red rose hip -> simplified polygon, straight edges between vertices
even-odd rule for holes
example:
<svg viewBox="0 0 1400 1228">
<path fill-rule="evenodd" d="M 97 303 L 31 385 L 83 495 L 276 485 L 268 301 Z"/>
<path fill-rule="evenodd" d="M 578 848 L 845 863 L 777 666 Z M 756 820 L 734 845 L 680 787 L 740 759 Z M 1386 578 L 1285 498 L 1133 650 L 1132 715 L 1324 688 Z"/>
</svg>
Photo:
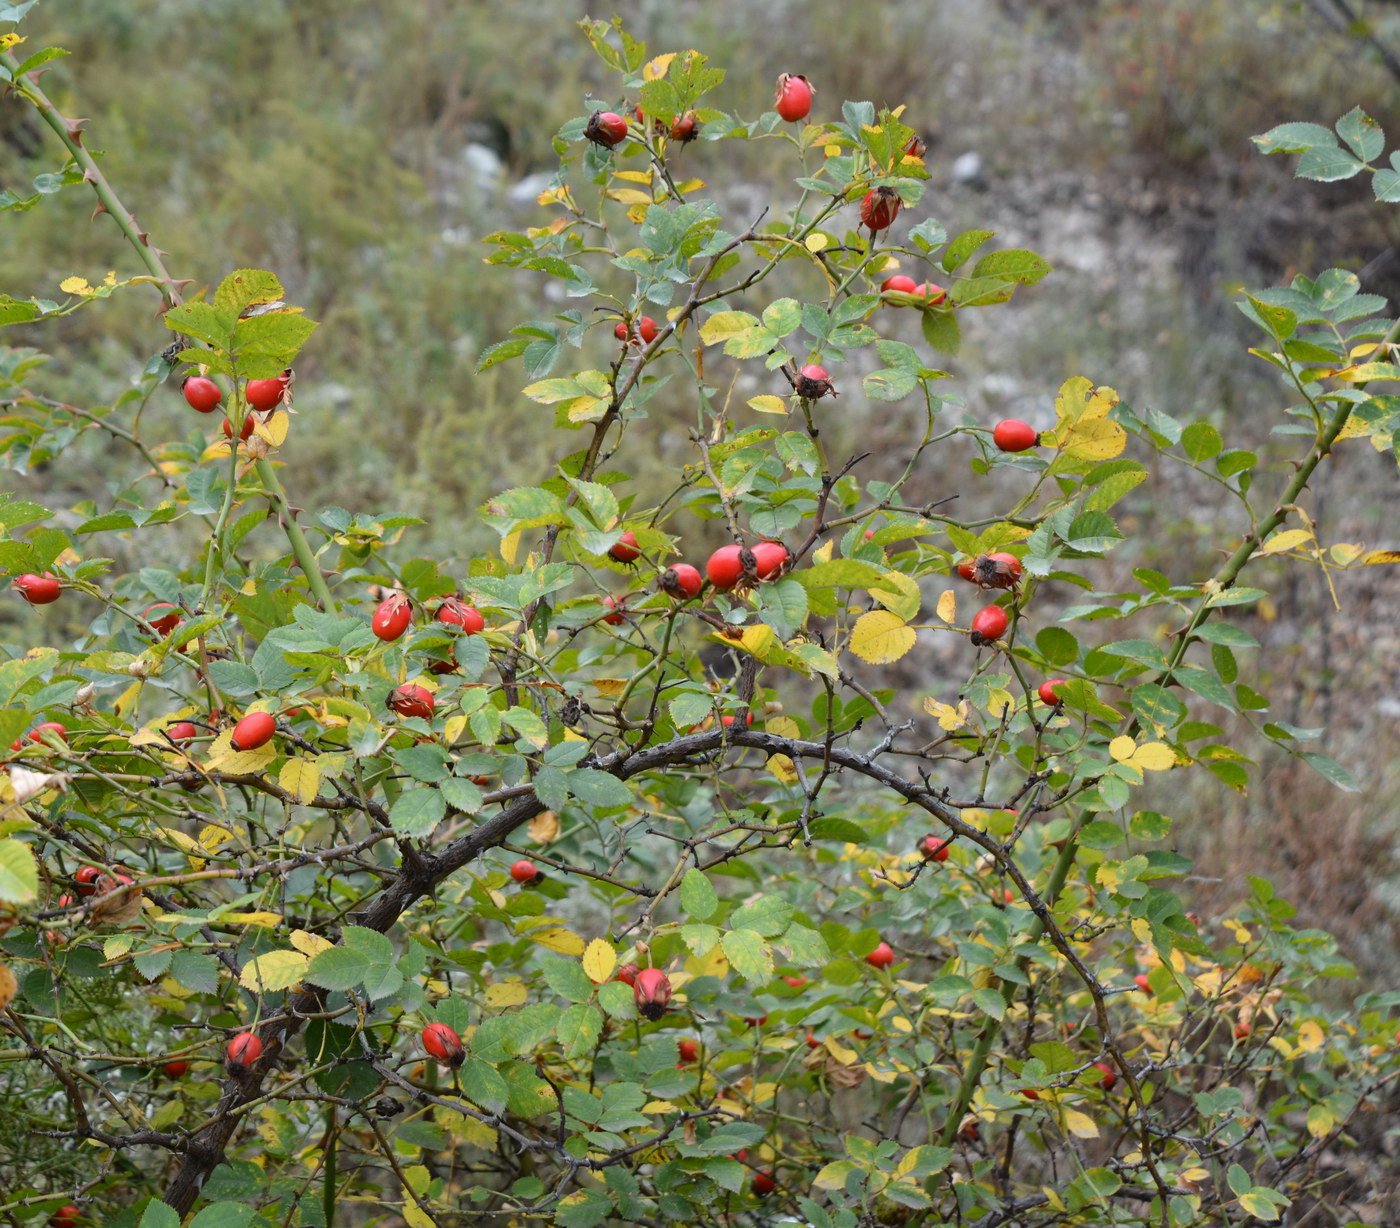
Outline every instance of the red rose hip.
<svg viewBox="0 0 1400 1228">
<path fill-rule="evenodd" d="M 881 186 L 868 191 L 860 204 L 860 217 L 863 224 L 874 233 L 889 228 L 899 213 L 902 203 L 897 191 L 890 186 Z"/>
<path fill-rule="evenodd" d="M 692 599 L 700 593 L 702 581 L 699 571 L 689 564 L 677 563 L 666 569 L 660 576 L 659 583 L 661 589 L 674 599 L 683 601 Z"/>
<path fill-rule="evenodd" d="M 227 1064 L 232 1071 L 244 1070 L 256 1063 L 262 1053 L 263 1045 L 259 1037 L 253 1032 L 243 1032 L 233 1037 L 229 1042 L 226 1049 Z"/>
<path fill-rule="evenodd" d="M 534 863 L 526 859 L 520 859 L 511 865 L 509 872 L 514 880 L 524 886 L 534 886 L 543 880 L 545 876 Z"/>
<path fill-rule="evenodd" d="M 1040 699 L 1043 703 L 1053 706 L 1058 707 L 1062 702 L 1056 690 L 1056 686 L 1067 682 L 1062 678 L 1055 678 L 1041 683 L 1037 692 Z"/>
<path fill-rule="evenodd" d="M 762 1171 L 755 1174 L 751 1183 L 752 1192 L 761 1198 L 772 1192 L 776 1187 L 776 1180 L 770 1172 Z"/>
<path fill-rule="evenodd" d="M 484 627 L 484 616 L 474 607 L 467 604 L 457 597 L 449 597 L 442 602 L 436 613 L 437 621 L 462 628 L 465 634 L 472 635 L 479 633 Z"/>
<path fill-rule="evenodd" d="M 286 395 L 288 384 L 288 378 L 285 373 L 282 377 L 262 380 L 249 380 L 245 386 L 245 399 L 253 409 L 263 412 L 270 411 L 283 401 Z"/>
<path fill-rule="evenodd" d="M 410 684 L 404 684 L 391 691 L 387 700 L 388 706 L 400 716 L 431 720 L 435 709 L 435 699 L 432 692 L 421 686 Z"/>
<path fill-rule="evenodd" d="M 816 400 L 828 395 L 836 395 L 827 371 L 818 364 L 809 364 L 801 368 L 794 382 L 794 388 L 798 396 L 806 400 Z"/>
<path fill-rule="evenodd" d="M 944 839 L 934 834 L 926 835 L 919 843 L 918 849 L 921 856 L 927 861 L 943 862 L 947 860 L 952 839 Z"/>
<path fill-rule="evenodd" d="M 396 640 L 404 634 L 410 622 L 412 613 L 411 605 L 407 597 L 400 593 L 383 600 L 377 608 L 372 620 L 372 629 L 376 637 L 387 642 Z"/>
<path fill-rule="evenodd" d="M 27 573 L 16 577 L 11 586 L 31 605 L 44 605 L 54 603 L 61 593 L 61 583 L 58 578 L 48 573 L 41 575 Z"/>
<path fill-rule="evenodd" d="M 629 963 L 620 966 L 613 975 L 613 980 L 634 987 L 638 976 L 641 970 L 636 964 Z"/>
<path fill-rule="evenodd" d="M 610 558 L 621 563 L 631 563 L 639 557 L 641 552 L 636 537 L 632 531 L 626 531 L 612 547 L 607 552 Z"/>
<path fill-rule="evenodd" d="M 160 636 L 166 636 L 181 623 L 181 612 L 177 607 L 168 603 L 157 603 L 143 610 L 142 619 Z"/>
<path fill-rule="evenodd" d="M 993 431 L 993 441 L 997 448 L 1005 452 L 1019 453 L 1038 445 L 1040 435 L 1028 424 L 1020 420 L 1006 419 L 997 423 Z"/>
<path fill-rule="evenodd" d="M 691 1039 L 680 1039 L 677 1043 L 678 1054 L 682 1063 L 694 1063 L 698 1058 L 698 1045 L 696 1041 Z"/>
<path fill-rule="evenodd" d="M 665 1013 L 672 995 L 671 983 L 665 973 L 657 969 L 645 969 L 638 973 L 634 986 L 634 999 L 639 1012 L 647 1019 L 653 1021 L 661 1019 Z"/>
<path fill-rule="evenodd" d="M 178 1078 L 184 1075 L 188 1071 L 189 1063 L 187 1060 L 172 1060 L 163 1064 L 163 1071 L 167 1077 L 174 1078 Z"/>
<path fill-rule="evenodd" d="M 254 712 L 246 715 L 235 725 L 231 739 L 232 748 L 237 751 L 246 751 L 259 748 L 267 744 L 272 738 L 275 732 L 275 720 L 271 714 L 266 712 Z"/>
<path fill-rule="evenodd" d="M 592 142 L 609 149 L 613 148 L 626 139 L 628 129 L 627 122 L 622 116 L 610 111 L 599 111 L 591 115 L 583 134 Z"/>
<path fill-rule="evenodd" d="M 874 950 L 865 957 L 866 962 L 873 967 L 880 969 L 887 968 L 892 965 L 895 959 L 894 952 L 887 942 L 881 941 Z"/>
<path fill-rule="evenodd" d="M 762 541 L 755 544 L 752 548 L 757 576 L 760 581 L 768 581 L 778 576 L 788 561 L 789 555 L 787 548 L 780 542 Z"/>
<path fill-rule="evenodd" d="M 742 548 L 736 544 L 722 546 L 712 554 L 706 564 L 706 575 L 710 582 L 719 590 L 727 590 L 733 588 L 743 577 L 743 567 L 741 559 Z"/>
<path fill-rule="evenodd" d="M 464 1050 L 459 1034 L 448 1025 L 439 1022 L 430 1024 L 423 1028 L 421 1034 L 421 1042 L 426 1053 L 438 1061 L 455 1068 L 461 1065 L 464 1059 Z"/>
<path fill-rule="evenodd" d="M 203 413 L 211 413 L 222 402 L 222 391 L 213 380 L 202 376 L 194 376 L 185 380 L 181 390 L 188 404 L 197 411 Z"/>
<path fill-rule="evenodd" d="M 986 606 L 973 617 L 971 630 L 973 643 L 979 647 L 997 640 L 1006 630 L 1009 624 L 1009 620 L 1005 610 L 998 605 Z"/>
<path fill-rule="evenodd" d="M 805 118 L 810 112 L 814 90 L 805 76 L 784 73 L 778 78 L 775 99 L 775 108 L 782 119 L 792 123 Z"/>
</svg>

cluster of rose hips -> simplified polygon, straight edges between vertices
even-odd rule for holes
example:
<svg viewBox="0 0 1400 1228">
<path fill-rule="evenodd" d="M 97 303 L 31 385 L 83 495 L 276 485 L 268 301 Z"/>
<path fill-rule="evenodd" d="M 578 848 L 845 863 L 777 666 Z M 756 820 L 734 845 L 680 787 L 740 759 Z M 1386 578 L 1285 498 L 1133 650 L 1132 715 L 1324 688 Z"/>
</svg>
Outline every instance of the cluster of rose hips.
<svg viewBox="0 0 1400 1228">
<path fill-rule="evenodd" d="M 246 441 L 252 434 L 256 424 L 252 412 L 267 413 L 290 399 L 289 390 L 293 374 L 289 368 L 281 376 L 271 379 L 248 380 L 244 386 L 244 398 L 251 412 L 247 414 L 239 433 L 240 440 Z M 215 381 L 205 376 L 196 375 L 186 379 L 182 386 L 183 397 L 192 408 L 201 413 L 213 413 L 223 401 L 223 391 Z M 223 432 L 226 438 L 233 439 L 233 429 L 229 417 L 224 417 Z"/>
</svg>

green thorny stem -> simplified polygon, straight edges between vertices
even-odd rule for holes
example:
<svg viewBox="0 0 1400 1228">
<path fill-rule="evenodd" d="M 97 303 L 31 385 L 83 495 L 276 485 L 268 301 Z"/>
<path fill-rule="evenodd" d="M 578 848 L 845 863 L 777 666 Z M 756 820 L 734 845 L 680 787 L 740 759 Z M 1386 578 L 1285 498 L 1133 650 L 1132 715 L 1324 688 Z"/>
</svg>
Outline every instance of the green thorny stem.
<svg viewBox="0 0 1400 1228">
<path fill-rule="evenodd" d="M 1320 429 L 1307 455 L 1280 496 L 1274 511 L 1252 530 L 1206 585 L 1206 592 L 1185 627 L 1181 630 L 1167 667 L 1155 680 L 1159 685 L 1170 680 L 1172 673 L 1181 663 L 1200 626 L 1208 619 L 1213 608 L 1209 600 L 1213 593 L 1231 587 L 1261 544 L 1285 521 L 1319 464 L 1327 457 L 1350 416 L 1352 405 L 1344 402 Z M 997 1030 L 989 1021 L 968 1059 L 957 1094 L 941 1132 L 940 1143 L 947 1147 L 955 1136 L 987 1064 Z M 1078 854 L 1078 832 L 1093 815 L 1084 811 L 1061 849 L 1043 897 L 1047 907 L 1053 907 Z M 1104 1038 L 1138 1105 L 1142 1104 L 1138 1082 L 1110 1036 Z M 1039 917 L 1033 919 L 1027 933 L 1027 942 L 1035 942 L 1045 930 Z M 1018 988 L 1014 982 L 1004 981 L 1001 987 L 1003 999 L 1009 1007 Z M 1385 345 L 1400 339 L 1400 320 L 1395 321 L 1385 337 Z M 1139 728 L 1135 716 L 1126 724 L 1124 732 L 1131 735 Z"/>
<path fill-rule="evenodd" d="M 174 279 L 162 260 L 162 252 L 150 244 L 148 233 L 140 229 L 133 214 L 125 207 L 82 140 L 83 120 L 70 120 L 61 114 L 37 82 L 42 69 L 14 82 L 13 89 L 35 108 L 46 125 L 59 137 L 99 199 L 99 211 L 108 212 L 151 275 L 164 300 L 164 311 L 181 304 L 180 289 L 190 283 Z M 314 596 L 323 608 L 332 609 L 334 601 L 306 537 L 295 519 L 295 514 L 270 462 L 260 457 L 253 466 L 276 513 Z M 210 557 L 212 563 L 227 515 L 226 509 L 216 524 Z M 18 65 L 11 51 L 0 53 L 0 60 L 13 74 Z M 207 599 L 208 575 L 201 603 Z"/>
</svg>

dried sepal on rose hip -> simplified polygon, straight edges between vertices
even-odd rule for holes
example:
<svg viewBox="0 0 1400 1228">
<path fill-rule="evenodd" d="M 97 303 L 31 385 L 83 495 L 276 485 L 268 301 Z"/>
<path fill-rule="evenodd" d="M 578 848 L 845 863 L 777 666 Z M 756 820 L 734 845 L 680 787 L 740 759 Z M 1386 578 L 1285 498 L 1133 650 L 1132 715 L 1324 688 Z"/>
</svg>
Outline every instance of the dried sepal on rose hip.
<svg viewBox="0 0 1400 1228">
<path fill-rule="evenodd" d="M 653 1021 L 660 1020 L 666 1013 L 672 994 L 672 987 L 669 979 L 665 973 L 657 969 L 645 969 L 638 973 L 634 986 L 634 1000 L 640 1014 L 647 1019 Z"/>
<path fill-rule="evenodd" d="M 1009 624 L 1009 619 L 1005 610 L 1000 606 L 992 605 L 983 608 L 974 616 L 971 627 L 971 638 L 974 645 L 980 647 L 994 642 L 1004 634 Z"/>
<path fill-rule="evenodd" d="M 626 139 L 628 128 L 626 119 L 615 112 L 599 110 L 592 113 L 584 130 L 585 137 L 592 142 L 606 148 L 612 149 Z"/>
<path fill-rule="evenodd" d="M 616 562 L 627 564 L 634 562 L 641 555 L 641 550 L 635 534 L 630 530 L 624 532 L 618 540 L 607 551 L 608 556 Z"/>
<path fill-rule="evenodd" d="M 681 143 L 687 143 L 697 138 L 702 127 L 694 110 L 683 113 L 670 127 L 668 135 L 671 140 Z"/>
<path fill-rule="evenodd" d="M 658 584 L 662 591 L 674 599 L 680 601 L 691 600 L 699 594 L 703 583 L 699 571 L 691 565 L 684 563 L 677 563 L 663 571 L 658 579 Z"/>
<path fill-rule="evenodd" d="M 518 883 L 525 887 L 534 887 L 544 880 L 545 874 L 531 861 L 527 859 L 520 859 L 512 864 L 509 871 L 511 877 Z"/>
<path fill-rule="evenodd" d="M 867 192 L 860 205 L 860 218 L 862 223 L 873 232 L 878 232 L 888 228 L 895 220 L 902 206 L 902 201 L 896 189 L 887 185 L 882 185 Z"/>
<path fill-rule="evenodd" d="M 801 368 L 793 382 L 794 390 L 798 396 L 805 400 L 816 400 L 829 395 L 833 396 L 837 395 L 827 371 L 818 364 L 807 364 Z"/>
</svg>

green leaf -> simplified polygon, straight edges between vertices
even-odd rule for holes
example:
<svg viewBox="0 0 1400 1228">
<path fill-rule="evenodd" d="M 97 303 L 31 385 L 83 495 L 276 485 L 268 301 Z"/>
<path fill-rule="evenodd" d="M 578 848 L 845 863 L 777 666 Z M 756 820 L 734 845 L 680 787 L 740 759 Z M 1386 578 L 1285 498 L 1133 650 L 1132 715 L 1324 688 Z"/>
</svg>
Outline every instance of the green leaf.
<svg viewBox="0 0 1400 1228">
<path fill-rule="evenodd" d="M 397 799 L 389 811 L 390 824 L 395 831 L 407 837 L 427 837 L 445 816 L 446 804 L 438 790 L 427 787 L 410 788 Z"/>
<path fill-rule="evenodd" d="M 468 1099 L 488 1112 L 496 1113 L 505 1108 L 509 1097 L 509 1087 L 494 1065 L 475 1057 L 466 1059 L 459 1071 L 459 1078 L 462 1090 Z"/>
<path fill-rule="evenodd" d="M 948 246 L 941 261 L 945 270 L 952 273 L 980 246 L 995 235 L 995 231 L 973 229 L 958 235 Z"/>
<path fill-rule="evenodd" d="M 719 902 L 717 894 L 713 886 L 702 872 L 693 868 L 688 870 L 682 881 L 680 889 L 680 901 L 682 909 L 691 917 L 700 922 L 708 920 L 714 913 L 718 907 Z"/>
<path fill-rule="evenodd" d="M 1004 1017 L 1006 1009 L 1006 1002 L 1001 993 L 996 990 L 988 988 L 976 989 L 972 995 L 974 1002 L 980 1011 L 1000 1021 Z"/>
<path fill-rule="evenodd" d="M 189 1222 L 188 1228 L 247 1228 L 254 1218 L 255 1210 L 253 1206 L 239 1202 L 221 1201 L 204 1208 Z"/>
<path fill-rule="evenodd" d="M 561 1014 L 557 1027 L 557 1037 L 564 1050 L 565 1059 L 571 1059 L 590 1053 L 596 1044 L 602 1028 L 603 1016 L 596 1006 L 586 1003 L 579 1003 L 568 1008 Z"/>
<path fill-rule="evenodd" d="M 806 926 L 793 922 L 780 937 L 774 940 L 774 945 L 785 952 L 789 962 L 806 967 L 820 967 L 830 959 L 830 948 L 821 933 Z"/>
<path fill-rule="evenodd" d="M 1296 177 L 1322 182 L 1333 182 L 1353 177 L 1364 168 L 1364 164 L 1351 153 L 1337 145 L 1327 146 L 1316 146 L 1305 151 L 1300 158 L 1295 173 Z"/>
<path fill-rule="evenodd" d="M 1001 278 L 1025 285 L 1033 284 L 1044 278 L 1052 270 L 1052 266 L 1036 253 L 1027 250 L 1009 249 L 988 254 L 979 260 L 971 276 Z"/>
<path fill-rule="evenodd" d="M 1332 131 L 1319 124 L 1308 122 L 1292 122 L 1279 125 L 1262 134 L 1250 138 L 1264 154 L 1283 153 L 1300 153 L 1317 146 L 1336 145 L 1336 138 Z"/>
<path fill-rule="evenodd" d="M 626 784 L 607 773 L 596 769 L 578 769 L 566 774 L 569 791 L 575 797 L 589 805 L 608 808 L 630 806 L 632 795 Z"/>
<path fill-rule="evenodd" d="M 1356 155 L 1364 161 L 1371 162 L 1383 152 L 1385 141 L 1384 133 L 1379 124 L 1358 106 L 1341 118 L 1336 125 L 1337 132 Z"/>
<path fill-rule="evenodd" d="M 721 941 L 721 946 L 730 964 L 742 977 L 751 982 L 765 983 L 772 979 L 774 966 L 771 950 L 758 933 L 748 929 L 734 929 L 724 932 Z"/>
<path fill-rule="evenodd" d="M 38 880 L 38 866 L 32 851 L 26 843 L 12 839 L 0 840 L 0 902 L 16 904 L 27 904 L 37 900 Z"/>
<path fill-rule="evenodd" d="M 586 1002 L 592 998 L 595 986 L 577 961 L 542 953 L 540 957 L 541 972 L 550 989 L 567 1000 L 575 1003 Z"/>
<path fill-rule="evenodd" d="M 1351 775 L 1339 764 L 1327 756 L 1314 752 L 1302 752 L 1300 757 L 1337 788 L 1349 792 L 1359 791 L 1359 786 Z"/>
<path fill-rule="evenodd" d="M 961 342 L 960 326 L 956 315 L 950 310 L 934 309 L 922 312 L 921 328 L 925 341 L 937 352 L 953 356 L 958 354 Z"/>
<path fill-rule="evenodd" d="M 787 899 L 777 895 L 764 895 L 734 912 L 730 918 L 730 924 L 736 928 L 753 930 L 762 937 L 771 938 L 782 932 L 788 925 L 794 910 L 792 905 Z"/>
<path fill-rule="evenodd" d="M 153 1200 L 144 1209 L 138 1228 L 180 1228 L 180 1218 L 178 1214 L 173 1208 L 162 1202 Z"/>
</svg>

